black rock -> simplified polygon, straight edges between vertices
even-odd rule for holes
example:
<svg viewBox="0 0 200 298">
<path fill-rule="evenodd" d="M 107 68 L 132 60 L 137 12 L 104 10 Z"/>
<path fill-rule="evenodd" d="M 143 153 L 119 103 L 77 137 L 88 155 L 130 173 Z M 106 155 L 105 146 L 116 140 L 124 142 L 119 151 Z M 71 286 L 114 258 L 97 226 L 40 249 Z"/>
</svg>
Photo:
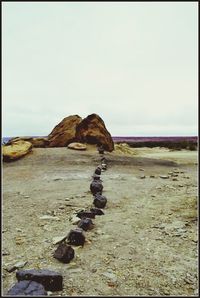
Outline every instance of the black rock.
<svg viewBox="0 0 200 298">
<path fill-rule="evenodd" d="M 29 280 L 37 282 L 43 285 L 46 291 L 59 291 L 63 289 L 63 278 L 61 274 L 57 272 L 45 269 L 46 270 L 40 269 L 42 270 L 29 269 L 31 270 L 20 270 L 16 272 L 16 276 L 18 281 L 27 280 Z"/>
<path fill-rule="evenodd" d="M 91 208 L 90 211 L 96 215 L 104 215 L 104 213 L 101 209 L 97 208 Z"/>
<path fill-rule="evenodd" d="M 55 258 L 64 263 L 69 263 L 74 257 L 74 249 L 70 246 L 63 242 L 64 243 L 60 243 L 53 255 L 54 257 Z"/>
<path fill-rule="evenodd" d="M 100 208 L 104 208 L 106 206 L 107 202 L 107 198 L 104 196 L 98 193 L 99 194 L 96 194 L 94 199 L 93 201 L 93 205 L 94 203 L 95 207 Z"/>
<path fill-rule="evenodd" d="M 102 181 L 99 181 L 93 180 L 90 185 L 90 189 L 93 195 L 99 192 L 100 193 L 102 193 L 103 187 L 102 183 L 100 182 Z"/>
<path fill-rule="evenodd" d="M 95 218 L 95 214 L 94 213 L 90 211 L 85 211 L 83 210 L 77 213 L 77 217 L 82 218 L 80 219 L 85 218 L 93 218 L 94 219 Z"/>
<path fill-rule="evenodd" d="M 104 146 L 102 145 L 98 145 L 97 149 L 99 153 L 100 154 L 104 154 Z"/>
<path fill-rule="evenodd" d="M 83 233 L 83 229 L 79 228 L 74 228 L 76 229 L 73 229 L 69 232 L 68 237 L 68 243 L 72 245 L 81 246 L 83 246 L 85 242 L 85 235 Z"/>
<path fill-rule="evenodd" d="M 89 230 L 91 230 L 94 226 L 94 225 L 91 219 L 89 218 L 82 218 L 80 222 L 78 223 L 78 227 L 81 228 L 86 231 Z"/>
<path fill-rule="evenodd" d="M 29 280 L 24 280 L 15 284 L 8 292 L 6 296 L 8 295 L 9 296 L 47 296 L 47 293 L 43 285 L 37 282 Z"/>
<path fill-rule="evenodd" d="M 101 168 L 99 167 L 97 167 L 94 173 L 98 175 L 101 175 Z"/>
<path fill-rule="evenodd" d="M 101 163 L 103 164 L 107 164 L 107 159 L 104 157 L 101 158 Z"/>
</svg>

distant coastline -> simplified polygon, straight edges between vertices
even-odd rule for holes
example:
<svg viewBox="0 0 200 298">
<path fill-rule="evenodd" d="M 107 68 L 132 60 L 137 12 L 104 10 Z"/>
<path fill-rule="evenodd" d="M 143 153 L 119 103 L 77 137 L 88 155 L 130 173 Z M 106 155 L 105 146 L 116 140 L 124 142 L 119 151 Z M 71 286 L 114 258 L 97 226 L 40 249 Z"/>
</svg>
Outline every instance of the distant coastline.
<svg viewBox="0 0 200 298">
<path fill-rule="evenodd" d="M 169 136 L 143 137 L 136 136 L 138 137 L 132 136 L 112 136 L 113 142 L 116 143 L 127 143 L 134 147 L 134 145 L 139 147 L 147 145 L 153 145 L 153 147 L 157 145 L 157 146 L 161 146 L 166 143 L 175 143 L 186 142 L 193 143 L 197 144 L 198 137 L 196 136 Z M 3 137 L 2 140 L 2 144 L 6 144 L 11 138 L 15 138 L 13 137 Z M 48 136 L 26 136 L 29 137 L 39 137 L 43 138 Z"/>
</svg>

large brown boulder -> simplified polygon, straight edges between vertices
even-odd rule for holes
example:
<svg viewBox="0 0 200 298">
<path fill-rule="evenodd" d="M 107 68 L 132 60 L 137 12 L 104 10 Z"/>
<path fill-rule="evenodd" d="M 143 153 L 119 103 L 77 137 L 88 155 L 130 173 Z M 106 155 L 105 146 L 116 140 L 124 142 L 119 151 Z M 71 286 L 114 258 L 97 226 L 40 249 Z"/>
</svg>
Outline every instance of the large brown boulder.
<svg viewBox="0 0 200 298">
<path fill-rule="evenodd" d="M 77 125 L 76 130 L 76 140 L 79 142 L 93 144 L 101 144 L 103 145 L 105 150 L 110 152 L 114 150 L 114 144 L 111 135 L 106 128 L 106 127 L 103 120 L 96 114 L 91 114 L 85 118 Z"/>
<path fill-rule="evenodd" d="M 17 141 L 12 143 L 13 144 L 7 145 L 3 145 L 3 161 L 13 161 L 18 159 L 24 156 L 29 153 L 32 149 L 32 144 L 29 142 L 21 140 Z"/>
<path fill-rule="evenodd" d="M 48 136 L 49 143 L 49 147 L 64 147 L 71 143 L 72 142 L 76 141 L 75 138 L 76 132 L 76 128 L 78 124 L 82 121 L 82 118 L 80 116 L 76 115 L 73 115 L 65 118 L 57 125 L 55 127 L 52 131 Z"/>
</svg>

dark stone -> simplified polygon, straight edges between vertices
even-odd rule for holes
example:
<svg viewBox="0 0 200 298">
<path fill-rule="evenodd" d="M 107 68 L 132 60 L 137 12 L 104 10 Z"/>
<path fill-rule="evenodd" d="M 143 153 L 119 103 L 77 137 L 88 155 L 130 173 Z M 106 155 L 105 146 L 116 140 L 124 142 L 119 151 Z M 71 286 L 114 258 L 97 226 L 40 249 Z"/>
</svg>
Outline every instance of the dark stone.
<svg viewBox="0 0 200 298">
<path fill-rule="evenodd" d="M 107 164 L 107 159 L 104 157 L 101 158 L 101 163 L 106 164 Z"/>
<path fill-rule="evenodd" d="M 54 258 L 55 258 L 64 263 L 69 263 L 74 257 L 74 249 L 70 246 L 63 242 L 62 244 L 61 242 L 54 253 Z"/>
<path fill-rule="evenodd" d="M 95 206 L 95 207 L 100 208 L 104 208 L 106 206 L 107 202 L 107 198 L 104 196 L 98 193 L 97 195 L 96 193 L 93 203 Z"/>
<path fill-rule="evenodd" d="M 63 278 L 61 274 L 57 272 L 45 269 L 46 270 L 39 270 L 31 269 L 29 270 L 21 270 L 16 272 L 16 276 L 18 281 L 25 280 L 29 280 L 34 281 L 40 283 L 44 286 L 45 290 L 50 291 L 58 291 L 62 290 L 63 286 Z"/>
<path fill-rule="evenodd" d="M 8 292 L 6 296 L 8 295 L 9 296 L 47 296 L 47 293 L 43 285 L 37 282 L 29 280 L 24 280 L 15 284 Z"/>
<path fill-rule="evenodd" d="M 99 153 L 100 154 L 104 154 L 104 146 L 102 145 L 97 145 L 97 149 Z"/>
<path fill-rule="evenodd" d="M 100 193 L 102 193 L 103 187 L 102 183 L 100 182 L 102 181 L 93 180 L 90 185 L 90 189 L 93 195 L 94 195 L 99 192 Z"/>
<path fill-rule="evenodd" d="M 98 175 L 101 175 L 101 169 L 102 168 L 98 167 L 96 168 L 94 173 Z"/>
<path fill-rule="evenodd" d="M 89 218 L 82 218 L 80 222 L 78 223 L 78 227 L 81 228 L 86 231 L 89 230 L 91 230 L 94 226 L 94 225 L 91 219 Z"/>
<path fill-rule="evenodd" d="M 96 215 L 104 215 L 104 213 L 101 209 L 97 208 L 91 208 L 90 211 Z"/>
<path fill-rule="evenodd" d="M 74 228 L 76 229 L 73 229 L 69 232 L 68 237 L 68 243 L 72 245 L 81 246 L 83 246 L 85 242 L 85 235 L 83 233 L 83 229 L 79 228 Z"/>
<path fill-rule="evenodd" d="M 77 213 L 77 217 L 82 218 L 95 218 L 95 214 L 94 213 L 90 211 L 85 211 L 83 210 Z"/>
</svg>

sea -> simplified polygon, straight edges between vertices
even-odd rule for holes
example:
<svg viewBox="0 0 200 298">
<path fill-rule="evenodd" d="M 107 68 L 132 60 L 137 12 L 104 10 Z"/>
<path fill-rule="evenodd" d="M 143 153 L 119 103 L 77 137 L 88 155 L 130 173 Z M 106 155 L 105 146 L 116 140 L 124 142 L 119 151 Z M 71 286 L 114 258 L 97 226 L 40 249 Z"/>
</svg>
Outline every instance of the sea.
<svg viewBox="0 0 200 298">
<path fill-rule="evenodd" d="M 142 137 L 128 136 L 112 136 L 113 142 L 117 143 L 118 142 L 132 143 L 155 142 L 168 142 L 166 141 L 173 142 L 188 141 L 197 143 L 197 136 L 165 136 L 153 137 L 155 136 L 150 137 L 146 137 L 140 136 Z M 6 144 L 12 137 L 3 137 L 2 140 L 2 144 Z M 30 137 L 47 137 L 45 136 L 27 136 Z"/>
</svg>

